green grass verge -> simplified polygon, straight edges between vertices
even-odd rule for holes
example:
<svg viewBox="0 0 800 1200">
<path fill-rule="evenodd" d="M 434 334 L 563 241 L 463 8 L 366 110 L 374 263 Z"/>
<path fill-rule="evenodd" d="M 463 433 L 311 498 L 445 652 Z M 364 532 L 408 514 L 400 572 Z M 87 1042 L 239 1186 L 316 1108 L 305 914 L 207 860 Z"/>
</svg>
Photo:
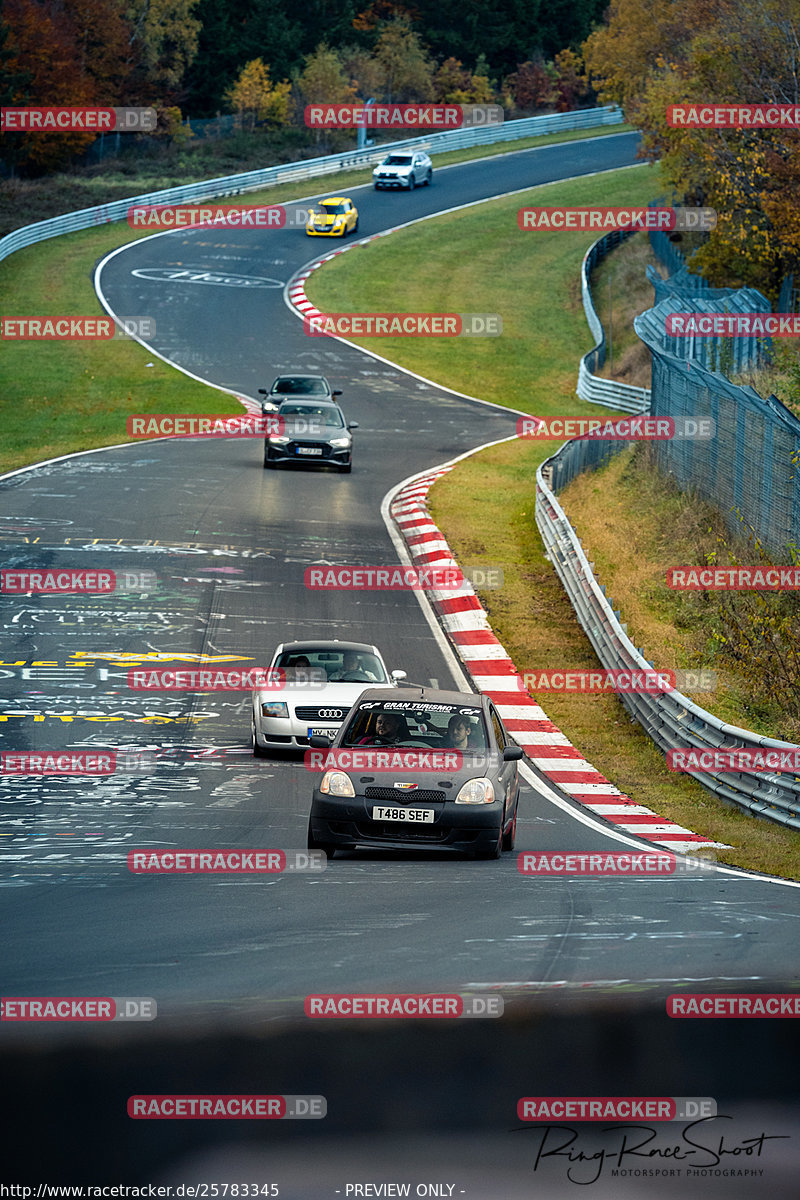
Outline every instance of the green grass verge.
<svg viewBox="0 0 800 1200">
<path fill-rule="evenodd" d="M 57 455 L 129 441 L 124 424 L 129 413 L 237 413 L 242 407 L 231 397 L 198 383 L 154 357 L 136 343 L 116 340 L 109 342 L 3 342 L 2 349 L 3 386 L 0 401 L 0 471 L 8 471 Z M 0 263 L 0 282 L 4 315 L 103 315 L 92 285 L 93 266 L 111 250 L 149 234 L 132 230 L 122 221 L 58 237 L 17 252 Z M 325 191 L 332 194 L 371 180 L 371 169 L 337 173 L 315 180 L 276 185 L 246 194 L 246 203 L 275 203 Z M 436 157 L 436 165 L 495 155 L 529 147 L 625 131 L 613 126 L 459 151 Z M 308 254 L 323 253 L 325 248 L 315 241 Z M 131 195 L 137 190 L 127 183 L 121 195 Z M 86 204 L 99 203 L 96 192 Z"/>
<path fill-rule="evenodd" d="M 630 204 L 644 202 L 661 191 L 654 168 L 643 166 L 606 175 L 536 188 L 527 196 L 494 201 L 425 222 L 336 258 L 308 279 L 308 296 L 322 311 L 495 311 L 504 317 L 502 338 L 445 340 L 372 338 L 353 340 L 403 366 L 460 391 L 540 415 L 599 413 L 574 395 L 578 356 L 592 345 L 580 301 L 579 265 L 592 235 L 576 233 L 523 234 L 516 229 L 516 209 L 523 204 Z M 480 595 L 495 631 L 521 671 L 549 667 L 591 668 L 598 663 L 551 565 L 547 562 L 535 522 L 534 481 L 536 468 L 554 449 L 553 444 L 513 441 L 471 456 L 436 484 L 431 493 L 432 512 L 460 562 L 503 568 L 504 587 Z M 668 772 L 664 758 L 614 696 L 574 696 L 555 693 L 538 697 L 548 714 L 601 772 L 624 792 L 681 825 L 732 847 L 716 853 L 723 862 L 794 879 L 800 878 L 800 834 L 748 816 L 722 804 L 692 780 Z M 590 501 L 610 517 L 623 500 L 602 493 Z M 629 540 L 622 553 L 637 553 L 636 541 Z"/>
</svg>

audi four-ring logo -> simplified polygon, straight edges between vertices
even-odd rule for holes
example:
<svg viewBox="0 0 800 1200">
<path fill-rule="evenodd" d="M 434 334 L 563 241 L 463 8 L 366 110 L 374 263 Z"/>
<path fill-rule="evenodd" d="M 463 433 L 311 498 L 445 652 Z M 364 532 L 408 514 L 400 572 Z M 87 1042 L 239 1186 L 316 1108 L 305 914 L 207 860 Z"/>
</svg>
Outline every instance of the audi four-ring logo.
<svg viewBox="0 0 800 1200">
<path fill-rule="evenodd" d="M 344 714 L 342 710 L 338 709 L 319 709 L 319 717 L 329 719 L 338 718 L 342 718 Z"/>
</svg>

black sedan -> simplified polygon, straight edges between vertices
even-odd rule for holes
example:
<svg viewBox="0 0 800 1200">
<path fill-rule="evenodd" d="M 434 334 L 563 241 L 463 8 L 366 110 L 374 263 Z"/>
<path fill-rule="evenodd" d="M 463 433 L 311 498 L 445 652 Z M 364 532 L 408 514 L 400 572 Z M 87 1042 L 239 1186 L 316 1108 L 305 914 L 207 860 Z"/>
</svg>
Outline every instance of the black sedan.
<svg viewBox="0 0 800 1200">
<path fill-rule="evenodd" d="M 335 738 L 311 737 L 305 765 L 323 772 L 314 789 L 308 831 L 308 848 L 324 850 L 330 858 L 336 850 L 358 847 L 411 848 L 456 851 L 478 858 L 496 858 L 514 847 L 519 793 L 518 762 L 523 752 L 510 738 L 489 696 L 416 687 L 403 689 L 402 699 L 377 689 L 363 691 Z"/>
<path fill-rule="evenodd" d="M 273 418 L 274 429 L 266 434 L 264 445 L 264 468 L 275 468 L 278 463 L 293 462 L 315 463 L 337 467 L 341 473 L 351 473 L 353 442 L 351 431 L 359 427 L 357 422 L 347 423 L 340 407 L 334 402 L 313 402 L 309 398 L 282 402 Z"/>
</svg>

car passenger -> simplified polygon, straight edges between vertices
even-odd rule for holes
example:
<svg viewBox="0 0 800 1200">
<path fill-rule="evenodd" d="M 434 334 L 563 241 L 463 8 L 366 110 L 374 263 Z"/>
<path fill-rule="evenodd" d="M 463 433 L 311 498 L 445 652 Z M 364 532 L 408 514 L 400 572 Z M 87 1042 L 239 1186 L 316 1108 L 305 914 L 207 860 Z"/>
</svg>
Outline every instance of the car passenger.
<svg viewBox="0 0 800 1200">
<path fill-rule="evenodd" d="M 468 718 L 462 715 L 455 714 L 449 719 L 446 737 L 446 745 L 463 751 L 470 749 L 472 744 L 472 725 Z"/>
<path fill-rule="evenodd" d="M 382 712 L 377 715 L 374 733 L 362 737 L 356 744 L 362 745 L 366 744 L 371 745 L 394 744 L 406 739 L 410 734 L 404 718 L 401 714 L 392 712 Z"/>
</svg>

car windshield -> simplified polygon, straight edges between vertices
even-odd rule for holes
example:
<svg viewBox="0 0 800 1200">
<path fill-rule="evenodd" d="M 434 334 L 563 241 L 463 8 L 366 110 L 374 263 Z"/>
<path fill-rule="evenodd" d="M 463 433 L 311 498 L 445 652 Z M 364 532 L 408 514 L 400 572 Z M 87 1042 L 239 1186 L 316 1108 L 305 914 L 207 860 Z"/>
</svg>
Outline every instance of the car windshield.
<svg viewBox="0 0 800 1200">
<path fill-rule="evenodd" d="M 341 746 L 392 744 L 402 746 L 424 746 L 439 749 L 451 748 L 459 745 L 466 750 L 487 751 L 485 726 L 481 709 L 476 706 L 453 704 L 430 704 L 408 700 L 365 701 L 359 705 L 342 737 Z M 468 738 L 466 745 L 456 737 L 458 721 L 463 720 L 467 727 Z"/>
<path fill-rule="evenodd" d="M 286 377 L 274 381 L 271 391 L 277 394 L 328 394 L 328 390 L 323 379 L 309 377 Z"/>
<path fill-rule="evenodd" d="M 394 154 L 395 155 L 389 155 L 384 161 L 383 165 L 409 165 L 412 161 L 411 156 Z"/>
<path fill-rule="evenodd" d="M 380 660 L 374 653 L 364 650 L 345 650 L 321 646 L 308 648 L 302 651 L 292 650 L 283 651 L 273 667 L 286 671 L 288 683 L 292 673 L 310 672 L 314 678 L 322 674 L 331 682 L 346 682 L 361 683 L 365 685 L 389 682 Z"/>
<path fill-rule="evenodd" d="M 287 425 L 298 426 L 304 422 L 308 422 L 309 432 L 313 432 L 313 427 L 340 428 L 344 426 L 344 420 L 341 411 L 333 405 L 304 405 L 289 403 L 283 403 L 279 409 L 279 417 L 285 418 Z"/>
<path fill-rule="evenodd" d="M 347 206 L 343 204 L 336 204 L 325 202 L 321 202 L 319 211 L 321 215 L 333 215 L 346 213 L 348 210 Z"/>
</svg>

